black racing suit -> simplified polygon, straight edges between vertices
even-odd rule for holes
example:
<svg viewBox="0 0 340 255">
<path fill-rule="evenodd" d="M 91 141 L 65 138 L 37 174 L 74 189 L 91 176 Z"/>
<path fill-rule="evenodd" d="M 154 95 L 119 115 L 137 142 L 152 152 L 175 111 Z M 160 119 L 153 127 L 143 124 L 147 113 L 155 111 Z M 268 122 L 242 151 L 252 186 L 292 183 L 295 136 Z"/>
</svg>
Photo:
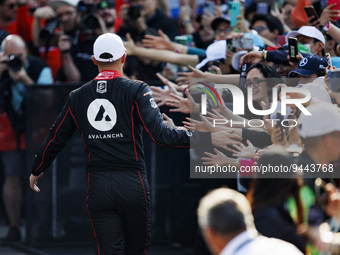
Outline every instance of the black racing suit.
<svg viewBox="0 0 340 255">
<path fill-rule="evenodd" d="M 119 73 L 111 71 L 104 71 L 93 80 L 70 93 L 66 104 L 35 157 L 32 168 L 32 175 L 38 175 L 51 165 L 53 160 L 72 136 L 76 129 L 80 131 L 84 144 L 84 148 L 88 156 L 88 172 L 87 203 L 88 213 L 94 234 L 94 246 L 97 255 L 116 254 L 146 254 L 150 239 L 150 192 L 145 168 L 142 135 L 143 127 L 155 143 L 184 148 L 188 148 L 192 134 L 191 141 L 197 143 L 200 137 L 210 143 L 209 133 L 198 134 L 172 128 L 166 126 L 148 87 L 145 83 L 124 79 Z"/>
</svg>

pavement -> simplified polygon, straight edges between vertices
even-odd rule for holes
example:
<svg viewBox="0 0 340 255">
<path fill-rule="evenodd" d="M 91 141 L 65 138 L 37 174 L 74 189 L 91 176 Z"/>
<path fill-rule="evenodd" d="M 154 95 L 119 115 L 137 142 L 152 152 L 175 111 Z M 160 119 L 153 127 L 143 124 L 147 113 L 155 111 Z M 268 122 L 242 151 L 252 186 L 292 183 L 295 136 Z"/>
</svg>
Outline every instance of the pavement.
<svg viewBox="0 0 340 255">
<path fill-rule="evenodd" d="M 17 250 L 10 247 L 1 247 L 0 245 L 0 255 L 28 255 L 28 253 L 25 253 Z M 0 238 L 4 238 L 6 236 L 8 229 L 6 225 L 2 222 L 0 222 Z M 24 228 L 24 226 L 21 230 L 21 233 L 25 234 Z"/>
<path fill-rule="evenodd" d="M 94 250 L 90 247 L 48 247 L 36 249 L 31 247 L 26 247 L 25 245 L 17 243 L 18 244 L 13 244 L 14 248 L 10 247 L 0 247 L 0 254 L 3 255 L 81 255 L 94 255 Z M 191 250 L 166 245 L 164 246 L 155 245 L 150 247 L 149 252 L 150 255 L 192 255 Z"/>
<path fill-rule="evenodd" d="M 71 245 L 63 246 L 56 244 L 52 246 L 36 247 L 27 247 L 24 243 L 20 242 L 16 242 L 9 247 L 0 247 L 0 255 L 81 255 L 94 255 L 94 252 L 92 246 L 87 246 Z M 191 255 L 193 254 L 191 250 L 186 248 L 181 247 L 177 247 L 169 244 L 155 244 L 154 242 L 149 250 L 148 254 L 153 255 Z M 4 238 L 7 233 L 7 226 L 0 223 L 0 238 Z M 25 240 L 25 226 L 22 226 L 21 231 L 22 235 L 22 240 Z"/>
<path fill-rule="evenodd" d="M 25 253 L 15 250 L 12 248 L 4 247 L 0 247 L 0 254 L 3 255 L 27 255 L 27 253 Z"/>
</svg>

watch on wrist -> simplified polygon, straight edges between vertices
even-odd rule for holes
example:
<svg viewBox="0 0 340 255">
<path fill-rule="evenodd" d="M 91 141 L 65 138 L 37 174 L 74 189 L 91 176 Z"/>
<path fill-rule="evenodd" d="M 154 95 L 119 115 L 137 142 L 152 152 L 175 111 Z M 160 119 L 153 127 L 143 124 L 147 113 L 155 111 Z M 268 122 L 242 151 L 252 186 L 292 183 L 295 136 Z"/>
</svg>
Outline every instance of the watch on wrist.
<svg viewBox="0 0 340 255">
<path fill-rule="evenodd" d="M 266 61 L 267 55 L 267 50 L 263 50 L 262 53 L 262 61 Z"/>
<path fill-rule="evenodd" d="M 327 32 L 329 30 L 330 26 L 331 23 L 329 21 L 323 28 L 323 30 Z"/>
</svg>

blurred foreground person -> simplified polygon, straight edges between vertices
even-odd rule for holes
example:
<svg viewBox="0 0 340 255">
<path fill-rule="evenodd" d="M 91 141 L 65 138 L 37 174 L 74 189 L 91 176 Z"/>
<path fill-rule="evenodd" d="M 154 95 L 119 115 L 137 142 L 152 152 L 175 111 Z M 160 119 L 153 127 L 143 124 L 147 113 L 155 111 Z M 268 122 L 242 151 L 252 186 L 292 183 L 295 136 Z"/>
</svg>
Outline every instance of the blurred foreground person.
<svg viewBox="0 0 340 255">
<path fill-rule="evenodd" d="M 333 164 L 331 163 L 338 160 L 340 156 L 340 115 L 339 108 L 331 104 L 323 102 L 311 105 L 306 109 L 312 114 L 308 115 L 301 114 L 298 120 L 298 131 L 305 149 L 298 159 L 298 165 L 308 166 L 312 166 L 316 164 L 324 164 L 329 169 L 333 169 Z M 330 177 L 330 170 L 325 172 L 320 172 L 320 177 Z M 308 175 L 308 172 L 303 174 Z"/>
<path fill-rule="evenodd" d="M 8 245 L 14 241 L 18 241 L 21 239 L 20 224 L 23 196 L 23 186 L 22 180 L 24 173 L 26 143 L 25 126 L 26 115 L 24 98 L 28 87 L 35 84 L 40 85 L 49 85 L 53 83 L 52 73 L 50 69 L 43 60 L 33 56 L 27 56 L 27 48 L 25 43 L 21 37 L 17 35 L 9 35 L 2 41 L 2 48 L 3 50 L 0 54 L 0 150 L 0 159 L 4 167 L 2 171 L 4 174 L 5 180 L 3 188 L 3 199 L 9 222 L 10 228 L 5 238 L 1 241 L 1 245 Z M 46 93 L 39 94 L 39 101 L 50 100 Z M 43 105 L 47 104 L 45 101 Z"/>
<path fill-rule="evenodd" d="M 201 199 L 198 209 L 198 218 L 199 224 L 206 242 L 213 255 L 263 255 L 269 254 L 296 255 L 303 254 L 293 245 L 275 238 L 269 238 L 259 235 L 255 228 L 252 212 L 250 205 L 246 198 L 240 192 L 225 188 L 220 188 L 209 193 Z"/>
<path fill-rule="evenodd" d="M 302 186 L 302 180 L 298 178 L 298 175 L 290 174 L 283 174 L 275 173 L 273 174 L 269 174 L 264 178 L 257 177 L 252 179 L 250 187 L 247 194 L 247 197 L 250 202 L 252 208 L 256 229 L 263 235 L 267 237 L 273 237 L 290 243 L 296 246 L 301 252 L 306 253 L 306 240 L 297 232 L 297 225 L 298 225 L 304 222 L 304 211 L 302 201 L 299 194 Z M 289 167 L 294 161 L 293 157 L 283 148 L 273 146 L 265 152 L 258 160 L 258 165 L 277 167 L 284 166 Z M 288 202 L 291 197 L 292 197 L 296 205 L 296 221 L 292 218 L 289 211 Z"/>
</svg>

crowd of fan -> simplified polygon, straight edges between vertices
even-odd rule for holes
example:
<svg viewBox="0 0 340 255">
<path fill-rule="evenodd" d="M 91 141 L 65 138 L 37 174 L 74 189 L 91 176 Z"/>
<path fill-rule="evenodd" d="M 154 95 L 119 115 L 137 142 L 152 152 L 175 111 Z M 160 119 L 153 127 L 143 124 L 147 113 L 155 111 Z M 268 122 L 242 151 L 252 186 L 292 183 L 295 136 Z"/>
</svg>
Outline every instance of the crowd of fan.
<svg viewBox="0 0 340 255">
<path fill-rule="evenodd" d="M 97 75 L 97 68 L 91 61 L 93 41 L 102 33 L 114 32 L 123 38 L 128 57 L 123 70 L 127 77 L 146 81 L 160 80 L 165 86 L 150 86 L 155 100 L 162 111 L 164 105 L 171 107 L 170 111 L 189 115 L 183 126 L 191 131 L 211 132 L 212 149 L 195 149 L 196 163 L 211 166 L 232 166 L 238 169 L 259 165 L 286 166 L 294 164 L 301 168 L 299 172 L 268 179 L 256 178 L 256 172 L 237 175 L 238 190 L 246 195 L 250 204 L 254 223 L 240 220 L 240 225 L 222 222 L 230 217 L 249 217 L 248 212 L 235 211 L 238 202 L 230 202 L 239 193 L 232 194 L 229 202 L 227 189 L 220 191 L 220 197 L 215 204 L 202 200 L 198 214 L 203 234 L 213 254 L 264 254 L 282 247 L 282 254 L 300 254 L 287 244 L 262 239 L 257 242 L 268 243 L 267 250 L 250 253 L 241 250 L 231 253 L 231 240 L 244 231 L 257 230 L 264 236 L 281 239 L 294 245 L 303 253 L 334 252 L 340 245 L 330 231 L 313 228 L 327 221 L 335 234 L 339 230 L 340 218 L 340 195 L 337 190 L 340 152 L 340 95 L 337 77 L 340 61 L 340 11 L 335 9 L 336 3 L 329 5 L 324 1 L 294 0 L 281 2 L 273 1 L 220 1 L 212 2 L 198 1 L 132 0 L 128 1 L 28 0 L 0 0 L 0 37 L 2 41 L 0 57 L 1 108 L 0 123 L 0 150 L 5 172 L 4 201 L 11 227 L 3 244 L 20 239 L 19 227 L 22 198 L 22 178 L 24 166 L 25 136 L 20 120 L 24 115 L 22 104 L 27 86 L 35 84 L 46 85 L 63 82 L 74 83 L 89 81 Z M 236 103 L 232 89 L 217 89 L 219 83 L 237 87 L 245 96 L 244 114 L 234 115 Z M 202 91 L 213 92 L 215 87 L 222 97 L 207 101 L 207 107 L 201 101 Z M 294 57 L 289 55 L 289 38 L 297 38 L 297 51 Z M 285 113 L 281 115 L 284 98 L 301 100 L 302 104 L 287 104 Z M 319 175 L 301 170 L 319 165 L 325 166 Z M 308 17 L 304 8 L 313 5 L 317 15 Z M 240 5 L 240 12 L 235 16 L 230 8 Z M 170 118 L 165 115 L 167 125 L 177 128 Z M 207 114 L 201 115 L 203 107 L 207 109 Z M 222 218 L 218 223 L 213 217 Z M 326 234 L 332 238 L 322 239 Z M 325 187 L 324 193 L 317 191 Z M 296 124 L 286 126 L 282 123 Z"/>
</svg>

